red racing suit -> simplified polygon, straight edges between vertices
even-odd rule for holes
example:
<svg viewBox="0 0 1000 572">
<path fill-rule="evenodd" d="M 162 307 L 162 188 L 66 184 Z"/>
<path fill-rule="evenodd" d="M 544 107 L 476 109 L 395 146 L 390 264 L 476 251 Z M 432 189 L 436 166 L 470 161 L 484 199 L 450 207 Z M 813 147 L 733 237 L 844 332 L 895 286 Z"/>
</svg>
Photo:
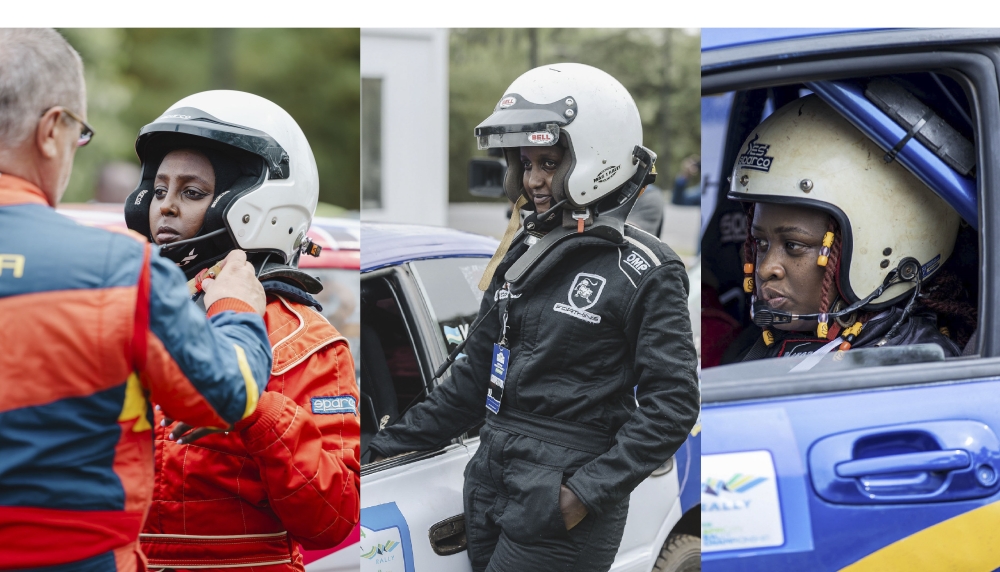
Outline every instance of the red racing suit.
<svg viewBox="0 0 1000 572">
<path fill-rule="evenodd" d="M 0 570 L 46 567 L 49 572 L 133 571 L 146 569 L 137 539 L 153 495 L 152 399 L 173 417 L 197 426 L 224 426 L 252 416 L 272 362 L 264 321 L 242 302 L 225 298 L 212 306 L 210 319 L 191 301 L 183 273 L 142 239 L 80 225 L 52 210 L 40 188 L 11 174 L 0 174 Z"/>
<path fill-rule="evenodd" d="M 359 419 L 357 410 L 358 390 L 348 342 L 324 317 L 310 307 L 269 293 L 265 320 L 274 354 L 272 374 L 255 413 L 236 425 L 236 432 L 211 434 L 186 445 L 166 439 L 172 427 L 156 427 L 156 480 L 153 506 L 140 539 L 151 568 L 197 569 L 250 567 L 257 572 L 304 570 L 297 543 L 308 549 L 330 548 L 341 542 L 358 523 L 360 506 Z"/>
</svg>

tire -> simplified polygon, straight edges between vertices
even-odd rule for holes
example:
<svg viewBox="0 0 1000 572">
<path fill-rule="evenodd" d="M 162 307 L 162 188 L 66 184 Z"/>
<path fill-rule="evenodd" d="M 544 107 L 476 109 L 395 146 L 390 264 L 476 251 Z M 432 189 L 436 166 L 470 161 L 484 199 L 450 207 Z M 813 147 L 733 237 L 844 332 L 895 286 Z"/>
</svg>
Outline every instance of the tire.
<svg viewBox="0 0 1000 572">
<path fill-rule="evenodd" d="M 671 534 L 666 540 L 654 565 L 652 572 L 701 572 L 701 541 L 699 537 L 686 534 Z"/>
</svg>

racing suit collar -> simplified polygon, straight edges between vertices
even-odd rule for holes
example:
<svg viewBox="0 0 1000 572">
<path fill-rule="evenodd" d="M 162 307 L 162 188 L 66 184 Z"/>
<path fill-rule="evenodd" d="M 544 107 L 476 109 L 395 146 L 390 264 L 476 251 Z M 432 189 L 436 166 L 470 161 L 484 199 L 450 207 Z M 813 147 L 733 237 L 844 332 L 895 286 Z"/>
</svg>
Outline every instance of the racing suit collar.
<svg viewBox="0 0 1000 572">
<path fill-rule="evenodd" d="M 10 174 L 4 173 L 0 175 L 0 206 L 8 206 L 22 204 L 38 204 L 50 206 L 47 198 L 41 189 L 32 183 L 24 179 Z"/>
</svg>

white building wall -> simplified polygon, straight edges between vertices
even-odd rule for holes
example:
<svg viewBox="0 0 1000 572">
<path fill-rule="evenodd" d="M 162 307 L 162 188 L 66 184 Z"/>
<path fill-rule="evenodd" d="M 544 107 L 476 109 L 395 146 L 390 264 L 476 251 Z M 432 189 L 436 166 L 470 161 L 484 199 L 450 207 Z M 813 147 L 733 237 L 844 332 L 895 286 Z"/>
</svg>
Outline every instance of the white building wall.
<svg viewBox="0 0 1000 572">
<path fill-rule="evenodd" d="M 381 154 L 382 176 L 382 209 L 363 209 L 362 219 L 366 221 L 403 222 L 444 226 L 447 222 L 448 190 L 448 31 L 444 29 L 383 29 L 361 28 L 361 77 L 382 79 L 382 147 Z"/>
</svg>

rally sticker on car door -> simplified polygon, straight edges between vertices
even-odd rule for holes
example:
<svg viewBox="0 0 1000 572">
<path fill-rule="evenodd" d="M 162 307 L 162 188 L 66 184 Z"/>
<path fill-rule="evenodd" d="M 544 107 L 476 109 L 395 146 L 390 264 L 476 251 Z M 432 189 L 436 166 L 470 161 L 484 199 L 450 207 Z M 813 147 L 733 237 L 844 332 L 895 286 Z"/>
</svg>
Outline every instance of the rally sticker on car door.
<svg viewBox="0 0 1000 572">
<path fill-rule="evenodd" d="M 408 525 L 394 502 L 362 509 L 361 514 L 360 538 L 361 572 L 414 572 L 412 550 Z"/>
<path fill-rule="evenodd" d="M 784 544 L 784 538 L 778 492 L 773 459 L 769 451 L 749 451 L 749 452 L 703 455 L 701 461 L 702 479 L 702 550 L 706 552 L 778 546 Z"/>
</svg>

